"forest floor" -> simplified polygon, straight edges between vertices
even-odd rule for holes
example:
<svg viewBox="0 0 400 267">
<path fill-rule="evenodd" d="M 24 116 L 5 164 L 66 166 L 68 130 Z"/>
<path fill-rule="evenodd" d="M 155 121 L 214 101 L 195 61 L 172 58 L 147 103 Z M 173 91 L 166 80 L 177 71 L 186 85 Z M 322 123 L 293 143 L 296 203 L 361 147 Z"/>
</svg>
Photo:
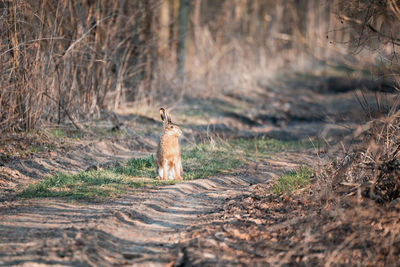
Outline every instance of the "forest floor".
<svg viewBox="0 0 400 267">
<path fill-rule="evenodd" d="M 132 158 L 146 158 L 155 153 L 161 127 L 156 110 L 144 115 L 133 115 L 128 111 L 117 114 L 111 119 L 88 123 L 83 133 L 65 128 L 50 128 L 34 133 L 4 137 L 7 145 L 1 148 L 0 183 L 0 266 L 108 266 L 115 265 L 172 266 L 221 266 L 238 265 L 255 266 L 278 265 L 338 265 L 342 264 L 387 265 L 395 266 L 397 262 L 386 262 L 385 255 L 400 252 L 389 250 L 383 252 L 374 247 L 373 232 L 398 231 L 398 212 L 365 201 L 367 208 L 359 212 L 349 203 L 357 199 L 347 199 L 346 205 L 338 208 L 322 202 L 314 193 L 320 189 L 312 178 L 311 184 L 293 191 L 276 192 L 277 182 L 282 175 L 307 167 L 316 171 L 339 155 L 354 140 L 352 133 L 365 119 L 365 110 L 358 102 L 353 80 L 348 78 L 316 76 L 312 77 L 297 73 L 289 78 L 277 80 L 261 80 L 250 90 L 239 88 L 216 99 L 187 97 L 171 111 L 173 119 L 183 130 L 182 146 L 184 150 L 202 143 L 217 145 L 221 143 L 239 140 L 276 140 L 277 144 L 269 153 L 256 145 L 239 157 L 241 164 L 236 164 L 194 179 L 168 185 L 162 185 L 143 182 L 143 186 L 126 187 L 117 193 L 98 198 L 75 198 L 70 195 L 49 197 L 22 194 L 29 184 L 38 184 L 55 172 L 72 173 L 88 170 L 99 170 L 119 165 Z M 359 98 L 368 103 L 370 110 L 378 110 L 375 93 L 367 91 Z M 235 155 L 235 143 L 229 143 L 230 150 L 224 152 Z M 310 140 L 311 146 L 302 142 L 291 145 L 294 140 Z M 386 93 L 383 100 L 389 107 L 391 95 Z M 110 131 L 117 120 L 121 126 L 118 131 Z M 363 222 L 352 220 L 356 214 Z"/>
</svg>

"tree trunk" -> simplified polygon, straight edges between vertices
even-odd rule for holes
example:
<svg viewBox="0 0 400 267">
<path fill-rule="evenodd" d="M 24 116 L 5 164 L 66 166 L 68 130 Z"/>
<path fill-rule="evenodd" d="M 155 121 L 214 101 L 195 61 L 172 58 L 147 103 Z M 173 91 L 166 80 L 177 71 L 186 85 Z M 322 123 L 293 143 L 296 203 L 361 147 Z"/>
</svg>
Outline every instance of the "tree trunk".
<svg viewBox="0 0 400 267">
<path fill-rule="evenodd" d="M 179 79 L 179 81 L 183 83 L 184 79 L 184 71 L 185 71 L 184 67 L 186 50 L 187 28 L 189 19 L 190 7 L 190 0 L 180 0 L 179 3 L 178 26 L 178 32 L 177 55 L 177 75 Z"/>
</svg>

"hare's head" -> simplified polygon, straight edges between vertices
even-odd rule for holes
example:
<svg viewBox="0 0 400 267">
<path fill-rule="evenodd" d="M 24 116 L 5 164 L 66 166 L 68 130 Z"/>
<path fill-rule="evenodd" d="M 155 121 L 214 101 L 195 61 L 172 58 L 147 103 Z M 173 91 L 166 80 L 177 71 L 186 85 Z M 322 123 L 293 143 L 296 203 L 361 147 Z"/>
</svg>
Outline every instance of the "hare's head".
<svg viewBox="0 0 400 267">
<path fill-rule="evenodd" d="M 165 108 L 160 108 L 160 115 L 164 125 L 164 135 L 169 135 L 178 137 L 179 136 L 183 133 L 182 132 L 181 130 L 176 124 L 172 123 L 170 115 L 167 112 Z"/>
</svg>

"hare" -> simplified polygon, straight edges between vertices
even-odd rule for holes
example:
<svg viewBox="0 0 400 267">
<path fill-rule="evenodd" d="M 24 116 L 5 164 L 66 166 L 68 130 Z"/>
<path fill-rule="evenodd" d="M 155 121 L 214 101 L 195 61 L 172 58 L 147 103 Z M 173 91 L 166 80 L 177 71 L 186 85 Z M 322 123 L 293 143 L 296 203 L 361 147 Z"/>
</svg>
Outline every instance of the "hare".
<svg viewBox="0 0 400 267">
<path fill-rule="evenodd" d="M 182 133 L 181 129 L 176 125 L 172 123 L 170 115 L 167 112 L 165 108 L 160 108 L 160 114 L 164 125 L 163 132 L 161 136 L 157 151 L 156 160 L 156 171 L 159 179 L 168 180 L 182 180 L 183 168 L 182 168 L 180 147 L 179 143 L 178 138 Z"/>
</svg>

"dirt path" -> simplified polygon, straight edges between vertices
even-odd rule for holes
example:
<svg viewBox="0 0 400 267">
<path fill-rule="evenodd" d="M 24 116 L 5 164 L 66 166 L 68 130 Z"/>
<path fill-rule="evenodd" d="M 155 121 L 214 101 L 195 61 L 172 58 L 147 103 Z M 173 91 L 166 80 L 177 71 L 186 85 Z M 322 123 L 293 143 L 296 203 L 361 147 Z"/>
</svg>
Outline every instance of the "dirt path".
<svg viewBox="0 0 400 267">
<path fill-rule="evenodd" d="M 198 230 L 206 228 L 208 224 L 216 223 L 206 221 L 207 215 L 217 212 L 226 201 L 240 195 L 246 194 L 251 186 L 261 182 L 265 182 L 270 178 L 289 168 L 293 168 L 299 165 L 299 154 L 282 154 L 272 162 L 262 162 L 255 173 L 251 170 L 227 176 L 221 176 L 185 182 L 174 185 L 138 192 L 134 192 L 124 197 L 105 203 L 91 204 L 56 201 L 52 199 L 10 203 L 0 211 L 0 266 L 30 266 L 39 265 L 80 266 L 139 265 L 163 266 L 182 263 L 183 259 L 179 245 Z M 314 156 L 303 156 L 302 164 L 305 160 L 311 162 Z"/>
<path fill-rule="evenodd" d="M 277 265 L 282 258 L 298 261 L 293 246 L 303 249 L 299 240 L 310 235 L 308 231 L 298 233 L 299 239 L 290 230 L 282 241 L 278 239 L 283 224 L 295 232 L 297 228 L 291 223 L 302 219 L 303 207 L 307 207 L 306 203 L 283 203 L 279 198 L 269 199 L 264 186 L 285 171 L 292 170 L 301 165 L 315 166 L 320 161 L 315 149 L 304 150 L 279 153 L 268 159 L 251 163 L 246 170 L 239 170 L 235 173 L 196 180 L 158 188 L 134 190 L 119 198 L 100 203 L 73 202 L 60 199 L 13 200 L 3 193 L 0 197 L 0 266 L 103 266 L 140 265 L 144 266 L 217 265 L 262 265 L 266 263 Z M 287 88 L 272 89 L 268 87 L 260 89 L 259 95 L 249 100 L 230 98 L 223 104 L 231 111 L 234 103 L 244 105 L 237 113 L 221 109 L 221 100 L 202 102 L 198 99 L 187 101 L 192 112 L 194 104 L 204 108 L 205 124 L 192 124 L 191 120 L 185 124 L 181 123 L 187 137 L 183 142 L 195 143 L 212 129 L 216 136 L 235 138 L 239 137 L 252 138 L 259 136 L 278 138 L 285 140 L 319 135 L 329 140 L 342 140 L 354 123 L 351 119 L 361 112 L 352 93 L 333 94 L 317 93 L 307 89 Z M 90 165 L 149 153 L 154 150 L 159 129 L 149 135 L 148 131 L 156 123 L 145 118 L 120 117 L 126 121 L 126 132 L 133 132 L 135 136 L 147 136 L 142 140 L 127 135 L 125 142 L 109 140 L 86 145 L 69 153 L 58 151 L 53 156 L 43 155 L 21 160 L 11 160 L 0 167 L 0 173 L 6 182 L 0 188 L 0 192 L 12 191 L 16 186 L 40 179 L 51 170 L 83 170 Z M 251 237 L 254 243 L 248 243 L 252 228 L 257 229 L 256 234 L 262 233 L 260 241 L 257 236 Z M 317 248 L 314 253 L 317 258 L 324 254 Z M 253 199 L 263 199 L 256 205 Z M 334 123 L 346 122 L 345 127 Z M 142 126 L 142 133 L 136 131 Z M 243 233 L 239 231 L 244 224 Z M 312 214 L 310 221 L 315 220 Z"/>
</svg>

